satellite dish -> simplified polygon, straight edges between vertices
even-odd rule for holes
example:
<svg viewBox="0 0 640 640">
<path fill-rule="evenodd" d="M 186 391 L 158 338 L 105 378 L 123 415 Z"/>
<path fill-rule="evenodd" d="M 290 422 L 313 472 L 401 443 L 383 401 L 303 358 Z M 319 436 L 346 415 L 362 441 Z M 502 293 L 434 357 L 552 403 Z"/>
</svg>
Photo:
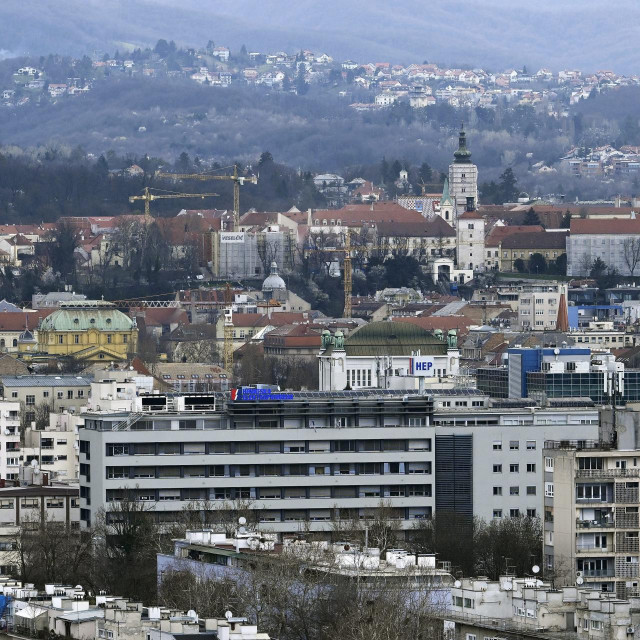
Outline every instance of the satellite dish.
<svg viewBox="0 0 640 640">
<path fill-rule="evenodd" d="M 582 585 L 584 583 L 584 579 L 581 577 L 577 577 L 576 580 L 576 584 L 578 585 Z"/>
<path fill-rule="evenodd" d="M 246 518 L 241 516 L 238 521 L 238 522 L 241 526 L 246 524 Z"/>
<path fill-rule="evenodd" d="M 456 580 L 454 583 L 454 585 L 456 588 L 460 588 L 462 585 L 461 581 L 460 580 Z"/>
<path fill-rule="evenodd" d="M 190 609 L 187 613 L 187 617 L 194 619 L 197 619 L 197 615 L 195 611 L 195 610 Z"/>
<path fill-rule="evenodd" d="M 245 534 L 246 532 L 246 528 L 244 526 L 240 526 L 238 531 L 239 531 L 240 534 Z"/>
<path fill-rule="evenodd" d="M 540 570 L 540 567 L 538 565 L 534 565 L 532 568 L 532 571 L 534 574 L 538 574 Z"/>
<path fill-rule="evenodd" d="M 513 586 L 512 582 L 508 581 L 504 583 L 504 589 L 507 591 L 511 591 L 513 587 Z"/>
<path fill-rule="evenodd" d="M 233 613 L 230 611 L 226 611 L 225 614 L 224 613 L 226 619 L 229 620 L 233 617 Z"/>
</svg>

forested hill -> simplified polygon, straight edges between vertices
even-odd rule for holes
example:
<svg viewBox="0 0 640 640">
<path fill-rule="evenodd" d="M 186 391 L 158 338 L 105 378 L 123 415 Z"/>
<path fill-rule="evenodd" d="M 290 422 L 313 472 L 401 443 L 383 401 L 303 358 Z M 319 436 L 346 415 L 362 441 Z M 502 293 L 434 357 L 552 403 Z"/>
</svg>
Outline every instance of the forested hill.
<svg viewBox="0 0 640 640">
<path fill-rule="evenodd" d="M 469 64 L 501 69 L 526 65 L 590 69 L 611 68 L 631 74 L 640 69 L 640 50 L 628 45 L 637 40 L 640 27 L 640 5 L 634 0 L 617 0 L 614 12 L 610 5 L 599 0 L 543 0 L 533 3 L 517 0 L 406 0 L 399 4 L 382 0 L 300 0 L 294 3 L 283 0 L 111 0 L 65 0 L 51 3 L 40 0 L 2 0 L 0 7 L 0 47 L 8 55 L 60 53 L 80 54 L 92 49 L 109 50 L 128 45 L 146 47 L 162 37 L 190 46 L 211 38 L 236 50 L 244 43 L 252 50 L 325 50 L 335 57 L 403 62 L 422 60 Z"/>
</svg>

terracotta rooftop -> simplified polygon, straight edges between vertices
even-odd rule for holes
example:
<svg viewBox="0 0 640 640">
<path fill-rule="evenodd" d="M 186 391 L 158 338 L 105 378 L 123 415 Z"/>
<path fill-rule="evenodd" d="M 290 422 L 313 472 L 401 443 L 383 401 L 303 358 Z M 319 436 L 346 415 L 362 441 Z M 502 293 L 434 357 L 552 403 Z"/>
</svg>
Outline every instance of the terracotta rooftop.
<svg viewBox="0 0 640 640">
<path fill-rule="evenodd" d="M 620 234 L 640 234 L 640 218 L 635 219 L 606 219 L 602 220 L 588 219 L 572 219 L 570 229 L 572 235 L 581 234 L 594 234 L 592 235 L 611 234 L 617 235 Z"/>
</svg>

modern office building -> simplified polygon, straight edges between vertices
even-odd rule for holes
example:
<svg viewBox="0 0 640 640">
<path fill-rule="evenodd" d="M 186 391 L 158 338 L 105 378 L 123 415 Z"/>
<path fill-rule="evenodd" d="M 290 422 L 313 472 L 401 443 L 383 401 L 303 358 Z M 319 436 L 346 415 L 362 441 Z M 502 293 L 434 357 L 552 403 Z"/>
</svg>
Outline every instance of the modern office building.
<svg viewBox="0 0 640 640">
<path fill-rule="evenodd" d="M 561 434 L 568 439 L 597 437 L 598 410 L 589 402 L 550 402 L 547 408 L 537 408 L 531 403 L 493 401 L 475 389 L 451 390 L 425 395 L 414 392 L 385 390 L 283 393 L 243 387 L 228 394 L 157 395 L 128 396 L 123 382 L 107 396 L 97 388 L 110 382 L 95 383 L 80 437 L 81 524 L 90 526 L 99 510 L 127 496 L 150 504 L 161 521 L 173 521 L 186 505 L 204 504 L 213 509 L 241 499 L 256 509 L 263 529 L 280 533 L 328 529 L 332 520 L 349 515 L 363 518 L 374 515 L 382 500 L 401 531 L 442 509 L 487 519 L 514 516 L 539 516 L 543 507 L 541 456 L 543 441 Z"/>
<path fill-rule="evenodd" d="M 634 402 L 640 400 L 640 370 L 625 369 L 624 363 L 616 361 L 614 355 L 604 350 L 592 350 L 588 348 L 564 348 L 518 348 L 508 349 L 506 353 L 506 364 L 498 367 L 479 367 L 476 372 L 477 387 L 492 397 L 501 398 L 588 398 L 599 404 L 609 402 L 614 395 L 622 402 Z"/>
</svg>

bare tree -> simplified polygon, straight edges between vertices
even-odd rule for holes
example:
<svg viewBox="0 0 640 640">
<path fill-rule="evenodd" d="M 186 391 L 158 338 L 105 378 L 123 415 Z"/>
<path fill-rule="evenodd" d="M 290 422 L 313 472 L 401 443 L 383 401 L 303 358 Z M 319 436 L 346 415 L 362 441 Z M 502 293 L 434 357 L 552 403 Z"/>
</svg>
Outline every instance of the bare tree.
<svg viewBox="0 0 640 640">
<path fill-rule="evenodd" d="M 640 260 L 640 237 L 635 236 L 626 238 L 623 242 L 623 258 L 631 276 L 635 276 L 635 270 Z"/>
</svg>

